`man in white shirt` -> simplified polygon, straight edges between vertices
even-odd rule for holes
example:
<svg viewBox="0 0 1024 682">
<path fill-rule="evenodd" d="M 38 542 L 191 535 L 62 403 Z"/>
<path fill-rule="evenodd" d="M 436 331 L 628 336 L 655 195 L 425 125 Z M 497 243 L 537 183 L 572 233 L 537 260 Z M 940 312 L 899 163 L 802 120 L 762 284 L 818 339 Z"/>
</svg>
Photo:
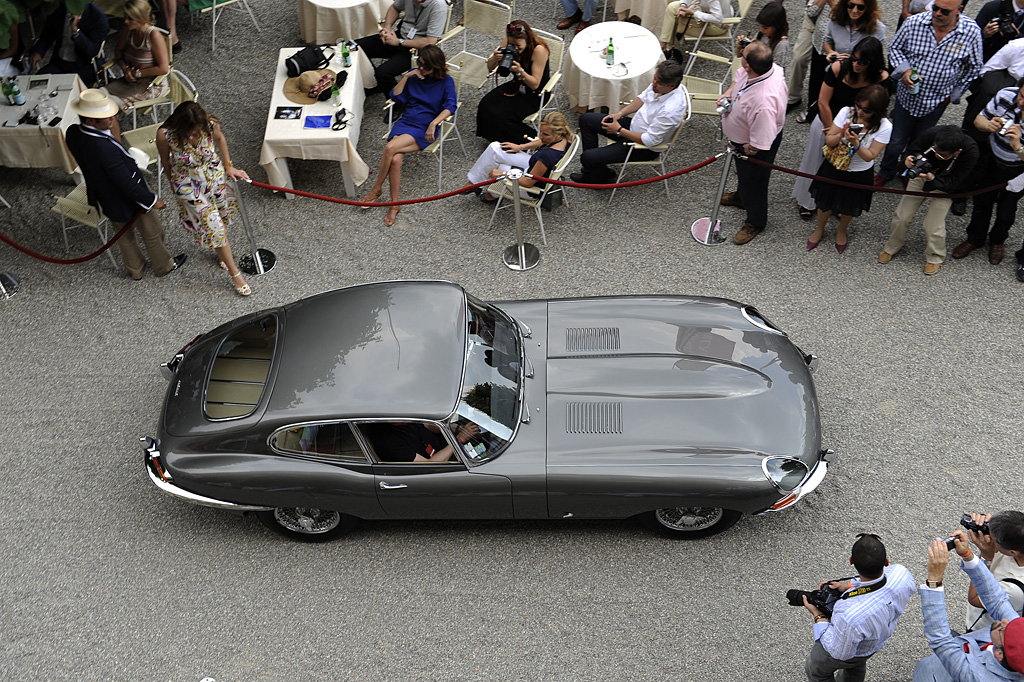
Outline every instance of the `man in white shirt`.
<svg viewBox="0 0 1024 682">
<path fill-rule="evenodd" d="M 1001 89 L 1014 86 L 1024 77 L 1024 38 L 1018 38 L 1007 43 L 985 62 L 978 77 L 971 85 L 963 120 L 961 127 L 978 142 L 984 144 L 987 140 L 987 135 L 976 130 L 974 124 L 975 118 Z"/>
<path fill-rule="evenodd" d="M 979 556 L 987 563 L 994 578 L 999 581 L 999 585 L 1006 593 L 1011 605 L 1019 615 L 1024 607 L 1024 513 L 1012 509 L 994 514 L 972 514 L 973 523 L 980 526 L 987 524 L 989 533 L 972 530 L 968 533 L 971 542 L 977 547 Z M 973 583 L 968 590 L 968 608 L 966 622 L 966 632 L 988 630 L 994 621 L 982 604 Z"/>
<path fill-rule="evenodd" d="M 584 113 L 579 120 L 583 151 L 581 157 L 582 173 L 572 173 L 570 177 L 575 182 L 594 184 L 609 184 L 618 176 L 607 164 L 624 162 L 628 152 L 627 143 L 631 142 L 651 147 L 668 141 L 685 117 L 688 105 L 685 90 L 679 88 L 683 71 L 682 66 L 670 59 L 658 64 L 651 85 L 629 104 L 614 114 Z M 634 150 L 630 160 L 648 160 L 656 158 L 658 153 L 650 150 Z M 614 141 L 610 144 L 599 147 L 599 134 Z"/>
</svg>

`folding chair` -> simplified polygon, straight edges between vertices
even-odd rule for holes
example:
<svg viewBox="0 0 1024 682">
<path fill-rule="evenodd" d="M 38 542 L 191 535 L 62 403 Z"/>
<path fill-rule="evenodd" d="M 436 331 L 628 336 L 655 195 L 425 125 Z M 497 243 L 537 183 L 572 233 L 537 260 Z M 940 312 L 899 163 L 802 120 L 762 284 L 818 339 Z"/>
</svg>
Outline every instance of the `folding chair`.
<svg viewBox="0 0 1024 682">
<path fill-rule="evenodd" d="M 450 134 L 454 132 L 464 155 L 466 151 L 457 128 L 457 122 L 458 114 L 462 107 L 461 92 L 461 71 L 458 66 L 448 63 L 449 74 L 454 80 L 457 96 L 457 108 L 454 114 L 441 121 L 435 133 L 435 140 L 421 151 L 434 155 L 438 162 L 438 190 L 441 191 L 442 183 L 444 144 Z M 383 108 L 388 112 L 388 122 L 387 131 L 381 139 L 388 139 L 391 130 L 398 119 L 394 118 L 394 109 L 395 101 L 388 99 Z"/>
<path fill-rule="evenodd" d="M 545 183 L 543 187 L 534 186 L 530 187 L 522 187 L 514 182 L 510 188 L 506 181 L 502 180 L 489 185 L 487 191 L 498 196 L 488 227 L 492 226 L 496 215 L 503 202 L 514 202 L 515 198 L 511 191 L 519 191 L 521 205 L 533 208 L 540 228 L 543 244 L 547 246 L 544 224 L 541 211 L 542 205 L 549 196 L 556 196 L 561 194 L 564 203 L 568 206 L 568 195 L 564 186 Z M 547 178 L 559 180 L 570 163 L 578 153 L 582 143 L 581 137 L 577 134 L 568 149 L 552 170 L 548 174 Z M 507 208 L 512 203 L 508 203 L 503 207 Z"/>
<path fill-rule="evenodd" d="M 540 92 L 541 100 L 538 111 L 524 119 L 524 123 L 533 125 L 539 134 L 540 123 L 545 111 L 558 109 L 555 100 L 554 91 L 562 76 L 562 68 L 565 44 L 562 38 L 553 34 L 540 30 L 533 31 L 545 40 L 550 52 L 549 59 L 549 79 Z"/>
<path fill-rule="evenodd" d="M 625 171 L 628 166 L 659 166 L 660 171 L 659 175 L 666 175 L 665 161 L 675 144 L 683 128 L 693 113 L 692 98 L 689 92 L 683 85 L 678 86 L 683 92 L 686 98 L 687 108 L 685 116 L 668 141 L 651 147 L 636 142 L 626 142 L 627 152 L 625 160 L 621 162 L 621 168 L 616 180 L 616 184 L 621 182 Z M 629 161 L 634 150 L 645 150 L 657 152 L 657 156 L 653 159 L 645 160 Z M 668 179 L 663 180 L 665 187 L 666 195 L 670 197 Z M 610 204 L 618 188 L 612 190 L 609 199 Z"/>
<path fill-rule="evenodd" d="M 211 13 L 212 19 L 211 44 L 211 51 L 215 51 L 216 35 L 217 24 L 226 9 L 241 11 L 243 9 L 247 12 L 257 32 L 261 30 L 247 0 L 224 0 L 220 2 L 216 0 L 189 0 L 190 22 L 197 14 Z M 240 7 L 235 3 L 241 3 Z"/>
<path fill-rule="evenodd" d="M 737 69 L 741 68 L 741 58 L 734 54 L 730 57 L 726 57 L 702 51 L 690 53 L 690 60 L 702 59 L 723 64 L 728 65 L 728 71 L 720 83 L 726 88 L 731 81 Z M 683 78 L 689 77 L 688 75 Z"/>
<path fill-rule="evenodd" d="M 746 16 L 754 0 L 738 0 L 738 13 L 732 14 L 731 0 L 723 0 L 731 16 L 724 14 L 722 25 L 726 30 L 724 34 L 715 36 L 705 35 L 709 25 L 705 24 L 689 52 L 690 56 L 684 68 L 684 73 L 688 75 L 691 71 L 696 61 L 695 53 L 701 50 L 703 44 L 708 43 L 712 45 L 717 45 L 724 50 L 726 54 L 731 55 L 735 50 L 735 42 L 737 35 L 737 28 Z M 684 43 L 686 39 L 685 33 L 683 39 Z"/>
<path fill-rule="evenodd" d="M 152 114 L 153 122 L 157 122 L 156 107 L 169 101 L 169 90 L 162 95 L 130 104 L 125 107 L 125 113 L 132 112 L 132 128 L 137 127 L 137 116 L 140 111 Z M 162 35 L 166 43 L 168 58 L 168 73 L 154 78 L 149 87 L 150 90 L 163 84 L 169 77 L 173 69 L 173 52 L 171 45 L 169 32 L 156 26 L 157 31 Z M 115 62 L 111 58 L 100 67 L 102 74 L 99 80 L 107 85 L 110 81 L 110 71 L 115 67 Z"/>
<path fill-rule="evenodd" d="M 690 110 L 692 114 L 719 117 L 717 110 L 717 102 L 721 97 L 723 90 L 723 84 L 718 81 L 690 76 L 683 76 L 682 85 L 690 94 Z"/>
<path fill-rule="evenodd" d="M 448 56 L 448 61 L 461 66 L 463 82 L 479 89 L 485 84 L 490 74 L 486 63 L 488 58 L 467 50 L 468 32 L 473 31 L 496 38 L 498 42 L 506 36 L 506 27 L 511 21 L 511 6 L 492 0 L 465 0 L 463 24 L 446 32 L 439 43 L 443 50 L 442 44 L 460 34 L 463 38 L 461 51 L 453 56 Z"/>
<path fill-rule="evenodd" d="M 84 181 L 79 184 L 65 197 L 58 197 L 56 205 L 50 210 L 60 214 L 66 251 L 70 251 L 67 234 L 68 230 L 81 226 L 86 226 L 95 228 L 100 237 L 102 245 L 108 241 L 106 226 L 112 224 L 99 208 L 93 206 L 88 203 L 86 185 Z M 116 262 L 109 248 L 106 253 L 116 268 Z M 79 223 L 80 225 L 68 225 L 69 220 Z"/>
<path fill-rule="evenodd" d="M 149 167 L 155 163 L 157 180 L 155 192 L 157 196 L 161 197 L 162 164 L 159 158 L 159 154 L 155 140 L 160 123 L 124 132 L 121 137 L 127 145 L 141 150 L 149 156 L 150 162 L 144 170 L 149 172 Z"/>
</svg>

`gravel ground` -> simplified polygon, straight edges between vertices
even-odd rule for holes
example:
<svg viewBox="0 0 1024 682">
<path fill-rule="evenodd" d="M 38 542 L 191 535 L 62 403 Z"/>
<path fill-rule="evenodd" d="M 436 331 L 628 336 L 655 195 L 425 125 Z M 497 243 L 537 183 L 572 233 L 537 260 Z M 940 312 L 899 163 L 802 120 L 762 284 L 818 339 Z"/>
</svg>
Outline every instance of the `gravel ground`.
<svg viewBox="0 0 1024 682">
<path fill-rule="evenodd" d="M 75 267 L 46 264 L 0 246 L 0 269 L 22 277 L 22 292 L 0 305 L 0 466 L 0 530 L 6 559 L 0 568 L 0 678 L 12 680 L 330 680 L 335 679 L 798 680 L 811 639 L 810 617 L 782 601 L 786 590 L 849 574 L 848 549 L 858 531 L 880 532 L 893 559 L 923 578 L 926 541 L 951 530 L 962 511 L 1018 508 L 1022 476 L 1012 463 L 1019 449 L 1022 384 L 1020 293 L 1011 258 L 996 268 L 980 254 L 947 263 L 935 278 L 922 275 L 924 239 L 917 222 L 903 251 L 887 266 L 876 263 L 896 200 L 886 195 L 853 225 L 849 250 L 839 256 L 828 241 L 809 254 L 803 245 L 812 227 L 796 218 L 789 176 L 773 175 L 770 228 L 747 246 L 702 247 L 688 235 L 689 223 L 711 211 L 720 164 L 672 180 L 669 198 L 658 185 L 621 190 L 610 207 L 604 193 L 576 190 L 570 206 L 546 215 L 549 242 L 539 268 L 513 273 L 501 265 L 500 252 L 515 239 L 510 214 L 488 231 L 489 210 L 467 196 L 406 207 L 394 229 L 383 227 L 384 208 L 367 211 L 246 188 L 245 197 L 260 244 L 279 257 L 272 273 L 249 279 L 256 294 L 238 298 L 211 255 L 199 253 L 168 210 L 163 213 L 170 250 L 191 256 L 181 272 L 134 282 L 104 257 Z M 140 466 L 138 436 L 153 433 L 164 386 L 156 367 L 194 335 L 233 317 L 338 286 L 390 278 L 445 278 L 493 299 L 661 292 L 723 296 L 753 303 L 823 363 L 817 381 L 825 440 L 839 458 L 819 490 L 783 515 L 745 519 L 721 537 L 687 543 L 658 539 L 632 523 L 376 523 L 325 546 L 303 546 L 276 538 L 254 520 L 178 503 L 152 489 Z M 263 31 L 254 37 L 245 16 L 226 17 L 211 55 L 208 18 L 181 25 L 187 47 L 175 65 L 197 82 L 203 105 L 221 118 L 236 165 L 265 181 L 258 159 L 278 48 L 301 44 L 295 3 L 267 0 L 252 4 Z M 64 256 L 59 217 L 48 210 L 72 185 L 59 171 L 0 168 L 0 191 L 14 206 L 0 213 L 3 234 L 43 253 Z M 927 650 L 915 597 L 891 642 L 868 666 L 871 680 L 906 680 Z M 718 152 L 717 122 L 697 117 L 690 123 L 668 165 L 680 169 Z M 296 188 L 342 197 L 341 173 L 331 162 L 292 161 Z M 456 188 L 483 143 L 472 136 L 476 93 L 468 93 L 461 129 L 469 156 L 449 154 L 444 188 Z M 435 160 L 413 155 L 405 161 L 403 196 L 435 194 Z M 368 101 L 359 150 L 373 169 L 382 149 L 378 96 Z M 807 129 L 789 121 L 778 163 L 798 166 Z M 559 12 L 551 3 L 523 0 L 515 13 L 551 29 Z M 954 628 L 963 621 L 966 580 L 951 568 L 948 592 Z M 73 255 L 94 250 L 96 235 L 79 229 L 70 236 Z M 743 221 L 738 209 L 723 209 L 724 230 L 731 236 Z M 967 219 L 950 217 L 948 247 L 960 242 Z M 539 244 L 535 220 L 525 213 L 527 238 Z M 894 28 L 898 3 L 887 1 L 884 18 Z M 247 251 L 241 233 L 231 235 L 236 254 Z M 958 122 L 963 108 L 953 107 L 944 120 Z M 1008 246 L 1023 236 L 1015 225 Z"/>
</svg>

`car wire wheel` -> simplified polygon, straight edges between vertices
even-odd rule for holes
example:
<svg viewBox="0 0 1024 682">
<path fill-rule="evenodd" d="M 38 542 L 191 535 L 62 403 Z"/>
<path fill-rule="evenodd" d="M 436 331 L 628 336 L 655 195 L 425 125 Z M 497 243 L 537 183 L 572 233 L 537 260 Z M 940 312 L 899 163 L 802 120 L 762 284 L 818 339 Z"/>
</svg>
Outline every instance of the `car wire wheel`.
<svg viewBox="0 0 1024 682">
<path fill-rule="evenodd" d="M 654 510 L 643 516 L 643 521 L 647 526 L 663 535 L 679 539 L 693 539 L 710 536 L 726 530 L 737 522 L 741 516 L 740 512 L 721 508 L 703 507 L 677 507 Z"/>
<path fill-rule="evenodd" d="M 355 529 L 359 524 L 359 519 L 336 511 L 313 508 L 276 508 L 272 510 L 257 512 L 256 515 L 266 527 L 290 539 L 306 542 L 325 542 L 341 536 Z"/>
</svg>

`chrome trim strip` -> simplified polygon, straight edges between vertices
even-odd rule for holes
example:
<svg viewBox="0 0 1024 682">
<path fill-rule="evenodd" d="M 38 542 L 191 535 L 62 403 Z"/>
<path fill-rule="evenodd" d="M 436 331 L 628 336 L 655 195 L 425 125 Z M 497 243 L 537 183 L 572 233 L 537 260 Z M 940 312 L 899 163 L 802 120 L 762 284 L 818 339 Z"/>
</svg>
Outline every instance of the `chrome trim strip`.
<svg viewBox="0 0 1024 682">
<path fill-rule="evenodd" d="M 199 505 L 236 511 L 268 511 L 274 509 L 270 507 L 237 504 L 206 497 L 192 493 L 165 481 L 156 473 L 153 467 L 153 461 L 154 453 L 159 454 L 152 445 L 144 450 L 144 465 L 151 481 L 160 490 L 177 499 Z"/>
<path fill-rule="evenodd" d="M 752 306 L 742 306 L 740 309 L 744 318 L 753 325 L 768 332 L 784 336 L 788 336 L 782 331 L 770 326 L 765 322 L 756 318 L 750 314 L 748 309 Z M 760 316 L 759 311 L 757 316 Z"/>
<path fill-rule="evenodd" d="M 823 457 L 818 463 L 801 485 L 794 490 L 797 497 L 785 506 L 775 509 L 770 508 L 757 515 L 765 515 L 770 513 L 782 511 L 794 505 L 798 502 L 805 496 L 816 489 L 824 479 L 827 473 L 828 467 L 828 463 Z"/>
</svg>

